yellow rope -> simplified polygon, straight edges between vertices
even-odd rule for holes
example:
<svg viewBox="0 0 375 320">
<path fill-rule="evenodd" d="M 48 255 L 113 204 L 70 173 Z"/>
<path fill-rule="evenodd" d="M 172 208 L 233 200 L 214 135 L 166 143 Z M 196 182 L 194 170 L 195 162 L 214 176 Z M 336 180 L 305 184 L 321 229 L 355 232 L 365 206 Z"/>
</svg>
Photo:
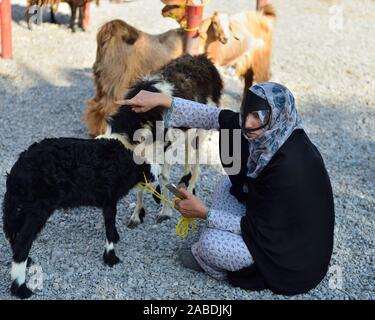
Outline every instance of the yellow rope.
<svg viewBox="0 0 375 320">
<path fill-rule="evenodd" d="M 196 218 L 189 218 L 182 216 L 180 220 L 178 222 L 175 229 L 176 234 L 182 238 L 185 238 L 188 234 L 190 230 L 190 229 L 194 232 L 196 228 Z M 173 208 L 175 208 L 174 203 L 176 200 L 180 200 L 180 198 L 176 197 L 175 197 L 173 201 L 171 201 L 156 190 L 155 190 L 147 180 L 145 173 L 143 173 L 145 181 L 138 184 L 139 186 L 140 187 L 147 191 L 166 203 Z"/>
<path fill-rule="evenodd" d="M 188 234 L 190 230 L 190 229 L 194 232 L 195 232 L 196 226 L 196 218 L 189 218 L 182 216 L 182 217 L 178 222 L 175 229 L 176 234 L 180 236 L 181 238 L 185 238 Z"/>
</svg>

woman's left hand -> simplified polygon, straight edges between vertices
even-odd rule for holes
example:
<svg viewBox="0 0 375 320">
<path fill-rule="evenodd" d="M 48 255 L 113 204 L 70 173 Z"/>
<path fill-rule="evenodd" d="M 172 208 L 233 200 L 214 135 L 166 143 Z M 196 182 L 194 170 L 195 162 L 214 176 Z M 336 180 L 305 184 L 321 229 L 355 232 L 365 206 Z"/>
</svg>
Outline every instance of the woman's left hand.
<svg viewBox="0 0 375 320">
<path fill-rule="evenodd" d="M 141 112 L 146 112 L 157 106 L 161 106 L 166 108 L 170 108 L 172 101 L 172 97 L 161 93 L 156 92 L 152 92 L 145 90 L 141 90 L 137 95 L 130 99 L 120 100 L 115 101 L 115 104 L 131 106 L 132 110 L 138 113 Z"/>
<path fill-rule="evenodd" d="M 175 207 L 184 217 L 191 218 L 196 218 L 205 219 L 207 218 L 208 210 L 204 203 L 184 188 L 177 188 L 180 192 L 185 198 L 181 200 L 176 200 L 175 203 Z"/>
</svg>

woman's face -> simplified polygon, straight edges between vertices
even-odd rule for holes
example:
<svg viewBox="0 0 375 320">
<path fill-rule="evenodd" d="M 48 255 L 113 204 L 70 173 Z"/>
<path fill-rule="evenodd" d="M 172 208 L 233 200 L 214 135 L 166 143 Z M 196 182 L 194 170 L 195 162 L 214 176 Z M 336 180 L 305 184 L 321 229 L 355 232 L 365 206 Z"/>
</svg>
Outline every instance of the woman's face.
<svg viewBox="0 0 375 320">
<path fill-rule="evenodd" d="M 262 126 L 262 123 L 259 117 L 257 112 L 252 112 L 247 115 L 245 123 L 245 129 L 252 129 L 257 128 Z M 264 131 L 264 129 L 258 129 L 260 130 L 252 131 L 247 131 L 246 134 L 248 138 L 255 138 L 261 135 Z"/>
</svg>

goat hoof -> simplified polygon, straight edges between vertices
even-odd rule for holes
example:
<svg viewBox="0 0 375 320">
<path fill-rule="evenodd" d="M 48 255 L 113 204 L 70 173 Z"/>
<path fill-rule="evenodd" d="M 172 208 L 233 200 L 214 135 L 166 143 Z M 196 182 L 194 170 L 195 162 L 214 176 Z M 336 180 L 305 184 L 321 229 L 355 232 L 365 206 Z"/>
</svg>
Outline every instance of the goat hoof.
<svg viewBox="0 0 375 320">
<path fill-rule="evenodd" d="M 26 284 L 24 282 L 20 287 L 17 282 L 18 281 L 13 281 L 11 287 L 11 294 L 21 299 L 26 299 L 30 298 L 32 294 L 33 294 L 31 290 L 27 288 Z"/>
<path fill-rule="evenodd" d="M 114 250 L 110 250 L 108 253 L 105 249 L 103 256 L 104 263 L 109 266 L 112 267 L 117 264 L 121 262 L 121 261 L 115 254 Z"/>
<path fill-rule="evenodd" d="M 146 214 L 146 212 L 144 208 L 142 206 L 141 210 L 140 208 L 139 217 L 142 224 L 144 222 L 144 218 Z"/>
<path fill-rule="evenodd" d="M 177 188 L 183 188 L 187 189 L 188 187 L 188 185 L 187 184 L 183 182 L 179 182 L 179 185 L 178 183 Z"/>
<path fill-rule="evenodd" d="M 34 262 L 31 257 L 28 257 L 27 263 L 27 267 L 29 267 L 34 264 Z"/>
<path fill-rule="evenodd" d="M 146 213 L 143 207 L 139 210 L 138 217 L 137 215 L 133 215 L 137 218 L 133 218 L 133 216 L 130 218 L 128 224 L 127 223 L 128 228 L 133 229 L 139 225 L 139 224 L 143 223 L 144 219 Z"/>
<path fill-rule="evenodd" d="M 189 173 L 183 176 L 180 180 L 178 184 L 178 187 L 188 188 L 189 184 L 190 179 L 191 180 L 192 175 L 189 171 Z"/>
<path fill-rule="evenodd" d="M 114 231 L 113 243 L 115 243 L 115 244 L 119 242 L 120 238 L 120 237 L 116 229 Z"/>
<path fill-rule="evenodd" d="M 164 221 L 165 220 L 167 220 L 171 218 L 170 216 L 166 215 L 158 215 L 156 220 L 158 224 L 159 223 L 160 223 Z"/>
<path fill-rule="evenodd" d="M 133 229 L 137 227 L 141 222 L 142 221 L 138 220 L 129 219 L 129 221 L 127 225 L 128 228 Z"/>
</svg>

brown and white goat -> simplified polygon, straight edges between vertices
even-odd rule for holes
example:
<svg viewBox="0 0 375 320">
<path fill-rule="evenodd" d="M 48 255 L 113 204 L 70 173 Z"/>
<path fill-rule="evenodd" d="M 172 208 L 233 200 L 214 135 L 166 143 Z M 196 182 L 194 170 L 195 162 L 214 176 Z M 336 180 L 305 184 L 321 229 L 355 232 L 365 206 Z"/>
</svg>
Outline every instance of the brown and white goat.
<svg viewBox="0 0 375 320">
<path fill-rule="evenodd" d="M 78 22 L 78 27 L 85 31 L 85 27 L 83 23 L 84 15 L 84 11 L 85 5 L 90 2 L 94 0 L 27 0 L 26 15 L 29 29 L 31 29 L 30 17 L 31 15 L 30 10 L 32 6 L 36 6 L 41 7 L 51 6 L 51 23 L 57 23 L 55 15 L 57 13 L 59 4 L 63 2 L 67 3 L 70 7 L 71 11 L 70 27 L 73 33 L 76 31 L 75 25 L 76 27 L 77 9 L 79 13 Z M 99 6 L 101 0 L 95 0 L 96 5 Z"/>
<path fill-rule="evenodd" d="M 136 119 L 140 117 L 145 118 L 146 127 L 152 134 L 153 140 L 146 139 L 148 148 L 153 150 L 147 151 L 145 147 L 145 153 L 157 158 L 161 157 L 166 160 L 162 162 L 162 171 L 160 177 L 160 191 L 165 197 L 168 193 L 166 186 L 170 181 L 170 173 L 172 164 L 178 161 L 184 162 L 184 175 L 179 183 L 184 185 L 189 192 L 193 192 L 196 184 L 200 169 L 200 163 L 203 159 L 200 153 L 200 148 L 207 135 L 208 131 L 203 129 L 173 128 L 166 129 L 162 126 L 160 135 L 165 138 L 161 144 L 156 144 L 156 138 L 159 137 L 155 120 L 163 120 L 165 109 L 157 106 L 152 112 L 136 113 L 133 118 L 129 116 L 129 121 L 124 121 L 117 125 L 115 131 L 119 132 L 119 126 L 123 126 L 121 132 L 127 132 L 127 144 L 132 151 L 137 145 L 135 138 L 135 132 L 132 132 L 132 128 L 136 127 Z M 125 95 L 125 99 L 130 99 L 137 95 L 141 90 L 164 93 L 170 96 L 178 97 L 199 102 L 205 104 L 219 105 L 223 88 L 223 84 L 220 74 L 209 58 L 205 54 L 196 56 L 184 55 L 170 62 L 154 73 L 145 77 L 130 88 Z M 143 205 L 143 188 L 137 192 L 137 204 L 132 215 L 129 220 L 128 227 L 133 228 L 142 222 L 145 213 Z M 169 218 L 173 215 L 171 207 L 163 202 L 162 207 L 157 216 L 157 223 Z M 177 148 L 183 144 L 185 148 L 184 158 L 178 156 Z M 121 107 L 118 112 L 135 113 L 128 107 Z M 110 134 L 111 128 L 111 115 L 107 131 L 103 136 Z M 158 114 L 158 118 L 148 118 L 154 113 Z"/>
<path fill-rule="evenodd" d="M 252 11 L 248 10 L 229 16 L 227 14 L 215 12 L 214 14 L 201 22 L 199 30 L 199 35 L 201 39 L 200 46 L 200 53 L 206 52 L 209 58 L 214 62 L 217 67 L 222 66 L 235 65 L 237 76 L 244 79 L 244 90 L 246 90 L 252 85 L 253 81 L 260 82 L 264 82 L 270 80 L 270 71 L 272 44 L 272 37 L 274 25 L 274 20 L 276 16 L 274 9 L 271 5 L 266 5 L 259 11 Z"/>
<path fill-rule="evenodd" d="M 127 89 L 136 83 L 136 81 L 158 69 L 172 60 L 182 55 L 184 51 L 184 31 L 180 28 L 170 30 L 161 34 L 154 35 L 141 31 L 121 20 L 112 20 L 101 27 L 97 35 L 97 47 L 96 58 L 93 68 L 94 83 L 96 90 L 95 96 L 89 99 L 84 116 L 85 122 L 91 136 L 95 137 L 106 132 L 106 120 L 110 114 L 117 110 L 118 106 L 113 101 L 122 99 Z"/>
</svg>

